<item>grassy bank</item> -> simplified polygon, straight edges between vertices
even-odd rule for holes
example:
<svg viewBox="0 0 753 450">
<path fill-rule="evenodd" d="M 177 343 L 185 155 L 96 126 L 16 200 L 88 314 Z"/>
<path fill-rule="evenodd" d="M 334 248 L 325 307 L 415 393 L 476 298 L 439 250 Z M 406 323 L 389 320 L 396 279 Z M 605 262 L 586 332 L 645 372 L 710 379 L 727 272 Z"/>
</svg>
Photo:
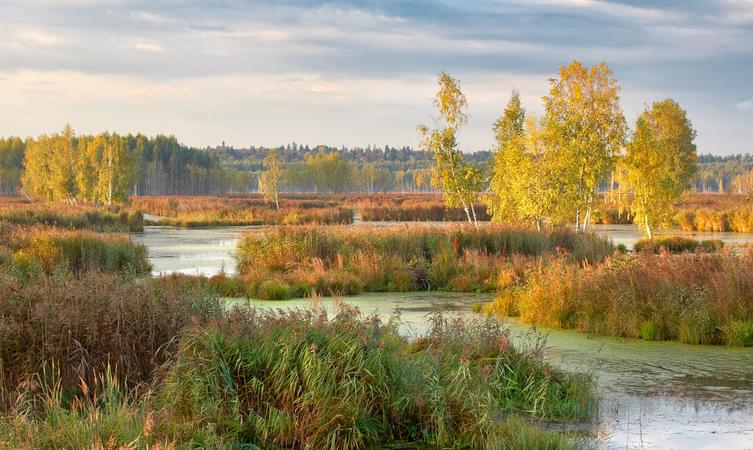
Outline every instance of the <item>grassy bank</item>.
<svg viewBox="0 0 753 450">
<path fill-rule="evenodd" d="M 345 307 L 335 318 L 316 312 L 263 312 L 251 309 L 226 310 L 214 299 L 178 277 L 134 283 L 107 274 L 63 281 L 51 277 L 20 290 L 0 277 L 0 409 L 0 447 L 21 448 L 288 448 L 360 449 L 397 442 L 447 448 L 573 448 L 577 446 L 563 437 L 542 432 L 534 426 L 538 419 L 565 421 L 588 418 L 594 400 L 591 379 L 560 372 L 541 361 L 541 349 L 515 349 L 499 323 L 492 320 L 450 321 L 440 315 L 434 316 L 430 333 L 412 342 L 397 334 L 399 318 L 384 322 Z"/>
<path fill-rule="evenodd" d="M 753 346 L 753 252 L 737 255 L 727 253 L 663 255 L 644 252 L 636 255 L 611 258 L 600 264 L 582 267 L 560 260 L 540 265 L 537 270 L 531 272 L 523 285 L 503 290 L 487 311 L 510 316 L 520 316 L 524 321 L 556 328 L 570 328 L 589 333 L 657 340 L 675 340 L 691 344 L 724 344 L 742 346 Z"/>
<path fill-rule="evenodd" d="M 80 275 L 92 271 L 100 271 L 113 273 L 128 272 L 138 275 L 148 273 L 150 269 L 145 247 L 133 243 L 127 236 L 96 233 L 90 231 L 62 229 L 56 227 L 40 225 L 19 225 L 0 222 L 0 264 L 5 272 L 25 277 L 62 271 Z"/>
<path fill-rule="evenodd" d="M 143 231 L 143 215 L 138 211 L 125 211 L 115 207 L 110 209 L 81 204 L 77 205 L 34 202 L 18 198 L 5 198 L 0 201 L 0 221 L 18 225 L 45 225 L 73 229 L 82 229 L 103 232 L 134 232 Z"/>
<path fill-rule="evenodd" d="M 281 208 L 277 210 L 260 196 L 224 197 L 198 196 L 144 197 L 132 197 L 131 207 L 155 215 L 160 216 L 160 220 L 149 224 L 188 227 L 259 225 L 337 224 L 347 224 L 353 222 L 353 213 L 351 209 L 340 206 L 338 202 L 316 198 L 283 198 Z"/>
<path fill-rule="evenodd" d="M 249 232 L 237 247 L 238 267 L 246 296 L 268 299 L 280 299 L 313 295 L 349 295 L 361 292 L 444 290 L 466 292 L 490 292 L 518 277 L 535 258 L 560 253 L 572 260 L 597 262 L 614 251 L 608 241 L 589 235 L 577 235 L 565 229 L 545 232 L 497 226 L 484 226 L 477 230 L 467 226 L 445 227 L 394 227 L 377 229 L 366 227 L 324 227 L 304 226 Z M 239 278 L 219 280 L 234 288 Z"/>
</svg>

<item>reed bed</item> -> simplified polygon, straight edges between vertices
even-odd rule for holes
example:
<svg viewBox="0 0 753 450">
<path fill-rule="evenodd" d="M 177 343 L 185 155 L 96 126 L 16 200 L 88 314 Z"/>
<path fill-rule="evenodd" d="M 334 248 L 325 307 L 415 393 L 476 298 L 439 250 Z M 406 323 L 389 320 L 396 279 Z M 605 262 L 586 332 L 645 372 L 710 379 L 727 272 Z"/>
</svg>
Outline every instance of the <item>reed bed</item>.
<svg viewBox="0 0 753 450">
<path fill-rule="evenodd" d="M 440 198 L 428 201 L 422 200 L 406 201 L 394 206 L 373 204 L 374 202 L 358 205 L 362 221 L 390 221 L 401 222 L 422 221 L 445 222 L 467 221 L 466 212 L 461 208 L 448 208 Z M 474 207 L 478 221 L 490 221 L 491 217 L 485 204 L 476 204 Z"/>
<path fill-rule="evenodd" d="M 164 225 L 186 227 L 217 226 L 321 224 L 347 224 L 353 222 L 353 213 L 351 209 L 338 206 L 337 202 L 314 198 L 283 198 L 281 210 L 277 210 L 260 196 L 236 197 L 213 197 L 191 196 L 185 197 L 178 196 L 174 197 L 133 197 L 130 207 L 140 209 L 150 214 L 160 216 L 159 220 L 148 223 L 156 225 Z"/>
<path fill-rule="evenodd" d="M 633 247 L 636 252 L 649 252 L 656 253 L 665 252 L 672 253 L 695 252 L 714 252 L 719 251 L 725 246 L 722 240 L 707 240 L 699 241 L 679 236 L 661 236 L 650 239 L 644 239 L 635 243 Z"/>
<path fill-rule="evenodd" d="M 65 271 L 79 276 L 91 271 L 118 273 L 126 272 L 137 275 L 147 274 L 150 270 L 145 247 L 133 243 L 127 236 L 102 234 L 81 230 L 72 230 L 42 225 L 17 225 L 0 222 L 0 265 L 4 271 L 23 277 Z"/>
<path fill-rule="evenodd" d="M 12 297 L 0 296 L 0 311 L 16 332 L 0 332 L 0 352 L 4 378 L 0 387 L 6 413 L 0 419 L 0 448 L 210 448 L 362 449 L 391 444 L 451 448 L 518 448 L 522 441 L 553 449 L 576 448 L 576 442 L 538 430 L 535 420 L 570 421 L 588 419 L 593 405 L 593 384 L 590 377 L 566 374 L 543 363 L 540 345 L 524 350 L 513 348 L 505 330 L 493 319 L 449 320 L 438 314 L 433 317 L 431 332 L 413 342 L 398 334 L 399 317 L 385 322 L 344 306 L 334 318 L 315 311 L 263 312 L 252 309 L 223 309 L 179 278 L 122 286 L 115 277 L 74 281 L 74 290 L 64 283 L 34 287 L 22 297 L 36 300 L 20 312 Z M 23 331 L 31 345 L 21 345 L 18 330 Z M 49 318 L 42 315 L 42 309 L 55 310 Z M 95 307 L 103 314 L 84 314 Z"/>
<path fill-rule="evenodd" d="M 249 232 L 237 247 L 238 266 L 248 297 L 269 299 L 281 299 L 319 294 L 330 295 L 350 295 L 365 291 L 371 292 L 433 290 L 447 290 L 465 292 L 491 292 L 508 283 L 510 277 L 522 271 L 520 267 L 531 263 L 534 258 L 557 253 L 566 254 L 571 260 L 597 262 L 614 251 L 610 242 L 592 235 L 577 235 L 567 230 L 538 231 L 490 225 L 477 229 L 467 226 L 445 227 L 393 227 L 376 229 L 367 227 L 281 227 L 270 230 Z"/>
<path fill-rule="evenodd" d="M 41 276 L 32 283 L 19 283 L 12 277 L 0 274 L 0 411 L 11 408 L 19 395 L 28 389 L 30 394 L 43 382 L 54 381 L 63 392 L 75 391 L 82 380 L 89 384 L 94 383 L 98 374 L 104 374 L 109 366 L 117 375 L 119 380 L 131 387 L 139 383 L 150 382 L 154 372 L 170 355 L 170 344 L 179 331 L 191 324 L 201 324 L 218 315 L 220 310 L 219 302 L 210 298 L 205 291 L 188 284 L 169 279 L 133 281 L 119 276 L 99 273 L 88 273 L 78 278 Z"/>
<path fill-rule="evenodd" d="M 83 229 L 102 232 L 136 232 L 143 231 L 143 214 L 139 211 L 125 211 L 116 207 L 110 208 L 99 208 L 91 205 L 81 204 L 56 204 L 36 202 L 18 198 L 5 198 L 0 201 L 0 221 L 18 225 L 44 225 L 75 229 Z"/>
<path fill-rule="evenodd" d="M 487 311 L 512 316 L 520 316 L 524 321 L 556 328 L 570 328 L 589 333 L 654 340 L 675 340 L 691 344 L 724 344 L 740 346 L 753 346 L 753 251 L 740 254 L 723 253 L 686 253 L 675 255 L 645 252 L 632 256 L 613 257 L 598 265 L 578 266 L 560 259 L 543 264 L 529 275 L 525 284 L 501 291 L 495 302 L 487 307 Z"/>
</svg>

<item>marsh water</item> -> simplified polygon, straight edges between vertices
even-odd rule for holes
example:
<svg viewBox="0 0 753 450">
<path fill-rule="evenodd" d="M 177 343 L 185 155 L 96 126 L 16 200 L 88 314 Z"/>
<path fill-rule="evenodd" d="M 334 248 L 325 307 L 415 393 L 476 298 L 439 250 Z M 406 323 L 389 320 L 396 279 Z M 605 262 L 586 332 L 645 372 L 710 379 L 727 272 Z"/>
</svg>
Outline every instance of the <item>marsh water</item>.
<svg viewBox="0 0 753 450">
<path fill-rule="evenodd" d="M 695 346 L 673 343 L 589 336 L 572 331 L 536 330 L 525 324 L 508 320 L 504 323 L 518 345 L 528 345 L 543 333 L 546 337 L 545 357 L 553 364 L 568 370 L 589 372 L 595 375 L 601 402 L 593 423 L 587 426 L 598 449 L 753 449 L 753 349 L 715 346 Z M 168 227 L 146 227 L 145 232 L 133 234 L 133 239 L 147 245 L 155 274 L 180 273 L 211 275 L 223 270 L 232 274 L 235 270 L 232 253 L 241 234 L 250 227 L 183 229 Z M 427 316 L 438 307 L 451 315 L 472 316 L 472 305 L 492 300 L 490 295 L 445 293 L 393 293 L 387 294 L 366 294 L 342 299 L 348 304 L 357 307 L 366 314 L 375 313 L 387 318 L 399 309 L 405 334 L 419 334 L 428 328 Z M 263 308 L 297 308 L 322 307 L 333 313 L 337 307 L 331 298 L 281 301 L 233 300 L 227 301 Z M 629 226 L 605 225 L 595 227 L 596 232 L 612 238 L 616 242 L 631 246 L 639 237 Z M 730 244 L 753 243 L 753 236 L 730 233 L 701 233 L 696 239 L 721 239 Z"/>
</svg>

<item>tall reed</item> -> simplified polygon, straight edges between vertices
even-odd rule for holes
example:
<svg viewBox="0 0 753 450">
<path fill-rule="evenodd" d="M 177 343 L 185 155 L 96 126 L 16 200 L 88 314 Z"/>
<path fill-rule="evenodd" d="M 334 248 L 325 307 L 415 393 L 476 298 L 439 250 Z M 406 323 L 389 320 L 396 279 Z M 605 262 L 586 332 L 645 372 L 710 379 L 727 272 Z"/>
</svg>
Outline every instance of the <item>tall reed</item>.
<svg viewBox="0 0 753 450">
<path fill-rule="evenodd" d="M 710 344 L 753 345 L 753 250 L 740 254 L 723 253 L 670 255 L 645 252 L 637 255 L 611 258 L 600 264 L 581 267 L 559 259 L 543 265 L 533 271 L 524 285 L 501 291 L 497 300 L 486 310 L 505 315 L 519 315 L 525 321 L 558 328 L 571 328 L 590 333 L 658 340 L 676 340 L 692 344 Z"/>
<path fill-rule="evenodd" d="M 591 235 L 577 235 L 569 231 L 556 230 L 543 233 L 532 230 L 489 225 L 477 229 L 467 226 L 445 227 L 397 227 L 381 228 L 359 227 L 286 227 L 249 232 L 237 247 L 238 267 L 248 287 L 247 294 L 252 297 L 278 299 L 314 294 L 355 294 L 362 291 L 407 291 L 440 289 L 467 292 L 492 292 L 498 287 L 500 272 L 509 270 L 512 258 L 522 255 L 530 259 L 549 254 L 560 253 L 575 261 L 599 261 L 614 250 L 610 242 Z"/>
<path fill-rule="evenodd" d="M 22 275 L 50 274 L 57 270 L 69 271 L 75 274 L 83 274 L 90 271 L 101 271 L 114 273 L 127 271 L 139 275 L 148 273 L 150 269 L 145 246 L 134 244 L 127 236 L 102 234 L 81 230 L 70 230 L 40 225 L 22 226 L 0 222 L 0 265 L 6 270 Z"/>
</svg>

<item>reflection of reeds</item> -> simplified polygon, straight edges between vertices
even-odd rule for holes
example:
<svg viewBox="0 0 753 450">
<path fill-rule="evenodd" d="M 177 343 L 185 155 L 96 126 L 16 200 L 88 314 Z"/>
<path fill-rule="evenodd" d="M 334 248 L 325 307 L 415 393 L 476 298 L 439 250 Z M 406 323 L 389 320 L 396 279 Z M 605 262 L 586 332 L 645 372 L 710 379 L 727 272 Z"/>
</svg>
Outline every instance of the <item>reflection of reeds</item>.
<svg viewBox="0 0 753 450">
<path fill-rule="evenodd" d="M 674 340 L 690 343 L 753 345 L 753 251 L 738 255 L 722 253 L 702 254 L 656 255 L 647 251 L 634 256 L 616 257 L 597 265 L 582 267 L 559 259 L 540 265 L 537 270 L 531 271 L 526 284 L 501 291 L 498 300 L 487 310 L 508 315 L 519 315 L 526 321 L 553 327 L 574 328 L 584 332 L 649 339 Z"/>
</svg>

